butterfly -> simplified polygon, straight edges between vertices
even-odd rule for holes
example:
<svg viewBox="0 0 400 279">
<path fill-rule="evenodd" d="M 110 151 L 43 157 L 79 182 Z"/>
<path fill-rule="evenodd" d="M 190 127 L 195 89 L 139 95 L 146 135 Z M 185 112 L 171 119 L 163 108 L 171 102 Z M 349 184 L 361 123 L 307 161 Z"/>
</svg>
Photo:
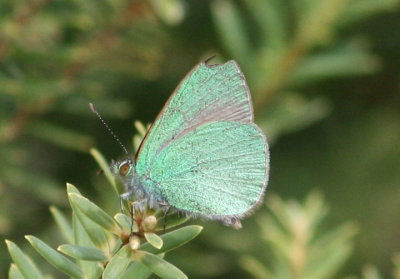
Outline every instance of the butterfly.
<svg viewBox="0 0 400 279">
<path fill-rule="evenodd" d="M 145 136 L 134 158 L 114 162 L 112 168 L 114 172 L 124 183 L 126 192 L 120 196 L 125 200 L 134 197 L 138 200 L 135 208 L 143 211 L 145 207 L 174 209 L 192 216 L 221 221 L 228 226 L 241 227 L 240 219 L 250 214 L 262 200 L 268 182 L 269 172 L 269 151 L 266 137 L 254 121 L 253 109 L 249 90 L 244 76 L 237 63 L 232 60 L 222 64 L 208 65 L 208 59 L 196 65 L 179 84 L 168 100 Z"/>
</svg>

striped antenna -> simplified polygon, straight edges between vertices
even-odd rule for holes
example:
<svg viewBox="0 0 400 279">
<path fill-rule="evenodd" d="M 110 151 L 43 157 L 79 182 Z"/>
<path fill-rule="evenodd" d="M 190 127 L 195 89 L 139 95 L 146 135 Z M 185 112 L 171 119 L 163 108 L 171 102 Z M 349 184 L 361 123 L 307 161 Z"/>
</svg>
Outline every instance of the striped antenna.
<svg viewBox="0 0 400 279">
<path fill-rule="evenodd" d="M 94 114 L 96 114 L 100 121 L 101 121 L 108 131 L 118 143 L 122 148 L 127 155 L 129 155 L 128 151 L 127 150 L 120 140 L 105 121 L 96 110 L 93 104 L 91 103 L 89 103 L 90 108 Z"/>
</svg>

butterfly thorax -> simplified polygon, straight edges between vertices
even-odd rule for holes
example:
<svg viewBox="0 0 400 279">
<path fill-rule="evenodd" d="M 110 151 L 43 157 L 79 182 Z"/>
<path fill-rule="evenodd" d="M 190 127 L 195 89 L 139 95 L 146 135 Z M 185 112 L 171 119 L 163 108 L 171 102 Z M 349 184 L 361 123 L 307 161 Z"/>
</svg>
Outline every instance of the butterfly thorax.
<svg viewBox="0 0 400 279">
<path fill-rule="evenodd" d="M 136 172 L 135 163 L 131 158 L 125 160 L 114 162 L 112 164 L 112 171 L 116 177 L 120 179 L 123 183 L 125 192 L 121 196 L 122 199 L 136 201 L 137 209 L 143 211 L 148 207 L 155 209 L 168 206 L 168 203 L 165 198 L 163 198 L 161 193 L 154 191 L 149 192 L 149 191 L 145 189 L 152 189 L 153 181 L 148 177 L 144 175 L 141 175 Z"/>
</svg>

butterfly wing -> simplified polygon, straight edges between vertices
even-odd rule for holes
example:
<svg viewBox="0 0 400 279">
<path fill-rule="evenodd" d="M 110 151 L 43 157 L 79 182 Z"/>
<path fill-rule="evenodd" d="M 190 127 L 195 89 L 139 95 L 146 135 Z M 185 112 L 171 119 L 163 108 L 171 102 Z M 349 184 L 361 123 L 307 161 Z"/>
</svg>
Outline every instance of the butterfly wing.
<svg viewBox="0 0 400 279">
<path fill-rule="evenodd" d="M 235 61 L 229 61 L 221 65 L 208 65 L 204 62 L 200 63 L 191 70 L 178 86 L 160 113 L 150 129 L 138 151 L 136 161 L 137 172 L 143 174 L 147 173 L 151 168 L 154 160 L 163 149 L 176 140 L 195 128 L 204 123 L 215 121 L 237 121 L 243 123 L 253 123 L 253 111 L 250 99 L 249 91 L 245 81 L 244 77 Z"/>
<path fill-rule="evenodd" d="M 154 190 L 161 193 L 171 205 L 178 209 L 197 214 L 213 219 L 226 220 L 227 216 L 241 218 L 262 199 L 268 178 L 269 154 L 265 137 L 255 124 L 245 124 L 238 122 L 227 122 L 211 122 L 200 126 L 173 142 L 158 155 L 149 174 Z"/>
<path fill-rule="evenodd" d="M 243 216 L 261 199 L 268 180 L 268 147 L 264 136 L 260 130 L 253 122 L 253 111 L 248 88 L 243 75 L 234 60 L 221 65 L 207 65 L 203 62 L 198 64 L 182 81 L 167 102 L 152 126 L 139 149 L 136 160 L 136 174 L 141 177 L 146 192 L 167 200 L 169 204 L 184 211 L 195 213 L 211 218 L 227 221 L 226 216 L 239 217 Z"/>
</svg>

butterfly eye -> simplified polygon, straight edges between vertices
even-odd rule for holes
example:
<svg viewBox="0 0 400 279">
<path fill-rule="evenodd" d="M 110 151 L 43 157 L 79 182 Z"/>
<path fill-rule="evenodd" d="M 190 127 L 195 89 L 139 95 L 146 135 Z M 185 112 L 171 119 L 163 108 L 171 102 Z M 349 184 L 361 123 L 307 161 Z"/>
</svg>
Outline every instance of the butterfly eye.
<svg viewBox="0 0 400 279">
<path fill-rule="evenodd" d="M 119 172 L 120 176 L 125 176 L 130 173 L 132 166 L 131 162 L 129 161 L 125 161 L 127 162 L 123 162 L 119 167 Z"/>
</svg>

